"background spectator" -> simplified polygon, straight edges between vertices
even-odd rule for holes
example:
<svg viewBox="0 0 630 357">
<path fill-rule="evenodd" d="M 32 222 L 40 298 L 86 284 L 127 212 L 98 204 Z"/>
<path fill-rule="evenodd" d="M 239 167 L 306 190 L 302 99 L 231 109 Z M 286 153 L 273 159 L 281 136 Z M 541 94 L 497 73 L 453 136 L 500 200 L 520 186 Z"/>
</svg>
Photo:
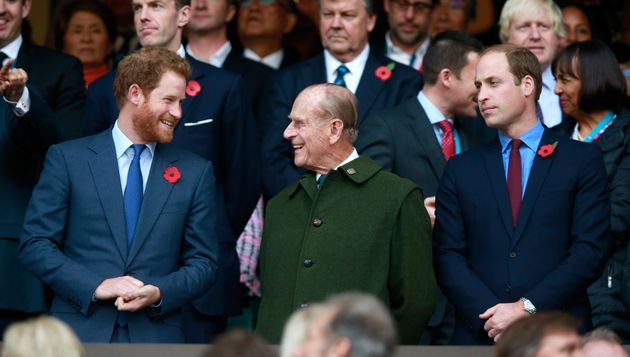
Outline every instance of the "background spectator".
<svg viewBox="0 0 630 357">
<path fill-rule="evenodd" d="M 612 331 L 606 328 L 600 327 L 586 334 L 582 339 L 582 346 L 584 357 L 628 357 L 628 355 L 621 344 L 620 338 Z"/>
<path fill-rule="evenodd" d="M 8 328 L 5 333 L 2 352 L 2 357 L 82 357 L 86 356 L 85 351 L 79 340 L 70 327 L 65 323 L 53 317 L 42 316 L 33 319 L 15 323 Z"/>
<path fill-rule="evenodd" d="M 563 48 L 574 42 L 592 40 L 592 35 L 591 26 L 587 16 L 583 7 L 575 4 L 569 5 L 562 8 L 563 23 L 566 28 L 566 36 L 560 39 L 560 46 Z"/>
</svg>

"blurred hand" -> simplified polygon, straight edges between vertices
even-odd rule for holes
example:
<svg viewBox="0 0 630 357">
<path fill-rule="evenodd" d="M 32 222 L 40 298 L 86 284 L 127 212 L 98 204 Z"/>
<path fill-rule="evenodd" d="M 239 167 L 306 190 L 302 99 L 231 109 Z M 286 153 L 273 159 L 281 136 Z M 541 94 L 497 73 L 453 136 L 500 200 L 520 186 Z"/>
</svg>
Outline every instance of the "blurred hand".
<svg viewBox="0 0 630 357">
<path fill-rule="evenodd" d="M 143 308 L 149 305 L 157 303 L 161 298 L 160 290 L 156 286 L 150 285 L 146 285 L 134 291 L 117 298 L 115 304 L 119 311 L 127 311 L 134 312 Z"/>
<path fill-rule="evenodd" d="M 425 208 L 427 211 L 431 221 L 431 225 L 434 226 L 435 220 L 435 209 L 436 201 L 435 196 L 432 196 L 425 198 L 424 203 Z"/>
<path fill-rule="evenodd" d="M 22 68 L 10 68 L 14 60 L 8 60 L 4 66 L 0 70 L 0 93 L 9 101 L 16 102 L 19 100 L 23 93 L 24 88 L 28 79 L 27 73 Z"/>
<path fill-rule="evenodd" d="M 94 293 L 94 296 L 99 300 L 107 300 L 131 294 L 144 286 L 143 282 L 130 276 L 123 276 L 104 280 L 97 288 Z"/>
</svg>

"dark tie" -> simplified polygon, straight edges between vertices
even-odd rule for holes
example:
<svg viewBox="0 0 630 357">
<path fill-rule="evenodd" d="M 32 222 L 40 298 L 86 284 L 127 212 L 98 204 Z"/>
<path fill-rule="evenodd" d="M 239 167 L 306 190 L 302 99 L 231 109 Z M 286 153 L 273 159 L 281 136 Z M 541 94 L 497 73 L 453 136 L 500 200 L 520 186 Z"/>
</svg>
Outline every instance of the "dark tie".
<svg viewBox="0 0 630 357">
<path fill-rule="evenodd" d="M 349 69 L 344 65 L 340 65 L 337 69 L 337 76 L 334 82 L 334 84 L 341 85 L 339 86 L 347 87 L 345 82 L 344 77 L 348 72 L 349 74 Z"/>
<path fill-rule="evenodd" d="M 124 205 L 126 225 L 127 241 L 128 245 L 127 247 L 129 252 L 133 241 L 137 222 L 143 198 L 143 182 L 142 173 L 140 167 L 140 155 L 146 146 L 143 144 L 133 144 L 134 156 L 129 167 L 126 186 L 124 194 Z"/>
<path fill-rule="evenodd" d="M 522 143 L 522 141 L 518 139 L 513 139 L 510 154 L 508 166 L 508 172 L 507 181 L 509 198 L 512 216 L 513 224 L 515 227 L 520 207 L 522 196 L 522 177 L 521 158 L 519 150 Z"/>
<path fill-rule="evenodd" d="M 4 62 L 8 57 L 8 55 L 3 52 L 0 52 L 0 67 L 3 66 Z"/>
<path fill-rule="evenodd" d="M 326 175 L 320 175 L 320 176 L 317 180 L 317 186 L 318 190 L 320 189 L 323 184 L 324 180 L 325 182 Z"/>
<path fill-rule="evenodd" d="M 442 151 L 444 156 L 447 161 L 456 154 L 455 143 L 454 141 L 453 128 L 452 124 L 446 119 L 439 122 L 438 121 L 438 125 L 442 131 L 442 140 L 441 145 Z"/>
</svg>

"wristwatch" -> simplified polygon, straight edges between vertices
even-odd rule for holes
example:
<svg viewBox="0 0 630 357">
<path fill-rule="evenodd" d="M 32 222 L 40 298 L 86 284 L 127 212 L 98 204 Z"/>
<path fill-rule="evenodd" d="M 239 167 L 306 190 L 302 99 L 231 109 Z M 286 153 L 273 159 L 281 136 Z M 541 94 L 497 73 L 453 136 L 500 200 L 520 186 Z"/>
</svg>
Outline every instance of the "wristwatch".
<svg viewBox="0 0 630 357">
<path fill-rule="evenodd" d="M 524 297 L 521 297 L 520 300 L 521 301 L 523 302 L 523 306 L 524 310 L 530 314 L 535 314 L 537 310 L 533 303 L 528 299 Z"/>
</svg>

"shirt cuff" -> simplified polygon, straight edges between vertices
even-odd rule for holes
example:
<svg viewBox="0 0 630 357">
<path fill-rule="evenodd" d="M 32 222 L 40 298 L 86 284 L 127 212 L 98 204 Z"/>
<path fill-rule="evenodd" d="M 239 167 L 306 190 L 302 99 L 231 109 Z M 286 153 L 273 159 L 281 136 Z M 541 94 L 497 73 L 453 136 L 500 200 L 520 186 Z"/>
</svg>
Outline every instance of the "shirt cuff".
<svg viewBox="0 0 630 357">
<path fill-rule="evenodd" d="M 3 97 L 4 101 L 10 105 L 13 111 L 16 116 L 21 117 L 28 113 L 30 109 L 31 100 L 29 92 L 28 87 L 25 86 L 21 98 L 16 102 L 10 101 L 5 97 Z"/>
</svg>

